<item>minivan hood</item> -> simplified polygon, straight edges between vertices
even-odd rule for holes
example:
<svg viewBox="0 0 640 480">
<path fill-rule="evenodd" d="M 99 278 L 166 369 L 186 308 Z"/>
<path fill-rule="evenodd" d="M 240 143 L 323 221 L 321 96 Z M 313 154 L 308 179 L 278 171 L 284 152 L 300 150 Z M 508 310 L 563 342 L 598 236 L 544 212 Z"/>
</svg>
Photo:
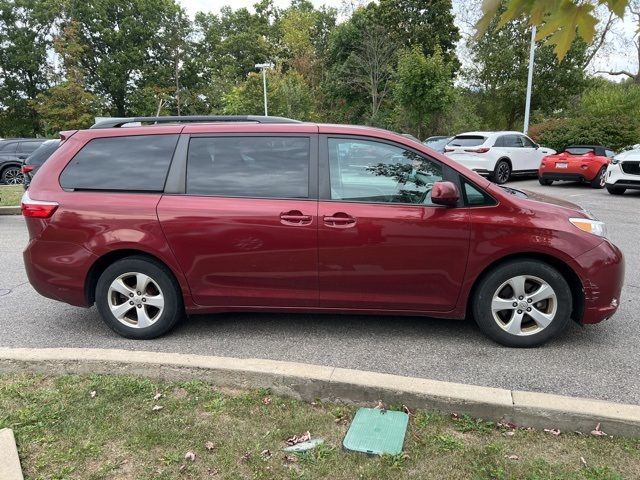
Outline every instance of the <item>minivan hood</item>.
<svg viewBox="0 0 640 480">
<path fill-rule="evenodd" d="M 500 189 L 506 193 L 510 193 L 509 190 L 513 190 L 516 198 L 526 201 L 534 201 L 554 205 L 571 211 L 593 219 L 593 217 L 589 212 L 579 205 L 568 201 L 551 196 L 528 190 L 520 189 L 515 189 L 511 187 L 501 188 L 496 185 L 495 187 Z"/>
</svg>

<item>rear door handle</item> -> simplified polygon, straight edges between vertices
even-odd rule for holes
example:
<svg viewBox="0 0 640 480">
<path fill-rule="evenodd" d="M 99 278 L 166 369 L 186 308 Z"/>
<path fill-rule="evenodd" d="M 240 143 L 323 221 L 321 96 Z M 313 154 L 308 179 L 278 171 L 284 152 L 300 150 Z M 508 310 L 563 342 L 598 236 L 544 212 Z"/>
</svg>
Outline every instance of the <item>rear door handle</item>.
<svg viewBox="0 0 640 480">
<path fill-rule="evenodd" d="M 355 226 L 356 222 L 355 218 L 347 214 L 342 212 L 338 212 L 331 216 L 324 216 L 323 219 L 324 224 L 330 227 L 337 228 L 349 228 Z"/>
<path fill-rule="evenodd" d="M 280 214 L 280 219 L 282 224 L 289 225 L 309 225 L 312 221 L 312 215 L 306 215 L 301 212 L 297 210 L 291 210 L 293 211 L 284 212 Z"/>
</svg>

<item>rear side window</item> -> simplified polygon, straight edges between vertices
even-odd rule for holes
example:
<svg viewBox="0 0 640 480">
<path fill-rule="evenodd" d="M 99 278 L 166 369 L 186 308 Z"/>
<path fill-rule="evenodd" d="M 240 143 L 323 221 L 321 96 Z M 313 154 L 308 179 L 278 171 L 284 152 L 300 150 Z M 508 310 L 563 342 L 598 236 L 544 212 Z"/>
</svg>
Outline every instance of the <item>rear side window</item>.
<svg viewBox="0 0 640 480">
<path fill-rule="evenodd" d="M 14 153 L 16 152 L 18 143 L 16 142 L 9 142 L 4 144 L 0 145 L 0 151 L 4 154 L 10 153 Z"/>
<path fill-rule="evenodd" d="M 309 188 L 310 139 L 306 137 L 276 137 L 257 136 L 253 137 L 195 137 L 190 140 L 188 156 L 186 194 L 203 195 L 237 197 L 278 198 L 309 198 Z"/>
<path fill-rule="evenodd" d="M 64 189 L 123 191 L 163 191 L 168 170 L 178 139 L 179 135 L 145 135 L 143 136 L 131 136 L 93 139 L 83 147 L 66 167 L 60 177 L 60 184 Z"/>
<path fill-rule="evenodd" d="M 461 135 L 453 138 L 449 144 L 451 146 L 471 147 L 476 146 L 482 145 L 485 141 L 487 137 L 476 135 Z"/>
<path fill-rule="evenodd" d="M 21 143 L 20 144 L 19 151 L 22 153 L 31 153 L 35 151 L 43 142 L 23 142 Z"/>
</svg>

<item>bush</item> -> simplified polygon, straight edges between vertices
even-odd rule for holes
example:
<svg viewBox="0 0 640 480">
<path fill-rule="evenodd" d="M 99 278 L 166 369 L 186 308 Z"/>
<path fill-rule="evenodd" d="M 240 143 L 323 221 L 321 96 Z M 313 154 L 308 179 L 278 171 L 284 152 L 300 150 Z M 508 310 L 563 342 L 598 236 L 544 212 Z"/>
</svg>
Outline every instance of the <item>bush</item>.
<svg viewBox="0 0 640 480">
<path fill-rule="evenodd" d="M 635 119 L 625 115 L 610 115 L 606 116 L 581 116 L 573 118 L 552 119 L 530 127 L 530 133 L 534 140 L 543 145 L 559 151 L 569 144 L 588 144 L 603 145 L 617 151 L 639 142 L 640 132 Z"/>
</svg>

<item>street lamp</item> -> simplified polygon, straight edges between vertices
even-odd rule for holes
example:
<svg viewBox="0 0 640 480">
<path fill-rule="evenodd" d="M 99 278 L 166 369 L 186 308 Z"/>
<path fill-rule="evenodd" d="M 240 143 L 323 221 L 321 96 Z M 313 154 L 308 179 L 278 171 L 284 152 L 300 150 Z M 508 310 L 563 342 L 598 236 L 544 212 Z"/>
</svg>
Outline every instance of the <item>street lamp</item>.
<svg viewBox="0 0 640 480">
<path fill-rule="evenodd" d="M 262 70 L 263 82 L 264 104 L 264 116 L 268 116 L 267 94 L 266 81 L 266 70 L 273 68 L 273 64 L 270 62 L 266 62 L 268 63 L 255 64 L 255 68 Z"/>
<path fill-rule="evenodd" d="M 531 38 L 530 51 L 528 72 L 525 111 L 523 131 L 524 135 L 528 133 L 530 114 L 532 87 L 533 74 L 534 66 L 536 43 L 535 44 L 536 30 L 536 26 L 534 25 L 531 32 Z"/>
</svg>

